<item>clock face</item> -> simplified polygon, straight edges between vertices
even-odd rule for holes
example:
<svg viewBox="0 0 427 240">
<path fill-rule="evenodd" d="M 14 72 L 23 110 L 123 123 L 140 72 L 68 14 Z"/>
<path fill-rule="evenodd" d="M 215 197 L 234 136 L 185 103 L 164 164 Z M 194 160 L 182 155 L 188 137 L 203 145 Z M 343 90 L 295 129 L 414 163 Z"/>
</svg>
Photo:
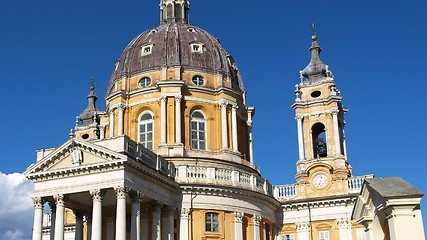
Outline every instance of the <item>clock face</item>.
<svg viewBox="0 0 427 240">
<path fill-rule="evenodd" d="M 321 189 L 325 188 L 328 184 L 329 179 L 328 178 L 325 174 L 317 174 L 313 179 L 313 183 L 315 188 L 320 189 Z"/>
</svg>

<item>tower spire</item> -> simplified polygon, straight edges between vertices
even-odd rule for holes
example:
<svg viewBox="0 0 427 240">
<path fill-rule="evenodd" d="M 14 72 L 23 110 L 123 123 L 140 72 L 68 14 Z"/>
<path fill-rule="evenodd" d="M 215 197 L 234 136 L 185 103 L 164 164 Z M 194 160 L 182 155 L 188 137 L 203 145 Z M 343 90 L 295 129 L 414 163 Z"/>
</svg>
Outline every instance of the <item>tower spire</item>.
<svg viewBox="0 0 427 240">
<path fill-rule="evenodd" d="M 80 114 L 79 118 L 82 122 L 83 127 L 84 126 L 88 126 L 94 123 L 94 118 L 96 118 L 96 122 L 98 120 L 97 113 L 96 101 L 98 98 L 94 92 L 95 88 L 95 79 L 93 75 L 91 78 L 90 94 L 87 97 L 88 101 L 88 105 L 86 109 Z"/>
<path fill-rule="evenodd" d="M 189 0 L 160 0 L 160 18 L 161 24 L 175 22 L 180 22 L 184 23 L 189 24 L 189 11 L 190 5 Z"/>
<path fill-rule="evenodd" d="M 312 30 L 312 43 L 309 50 L 311 53 L 311 58 L 309 63 L 304 70 L 301 71 L 301 75 L 306 78 L 307 78 L 310 83 L 319 81 L 323 78 L 328 77 L 329 72 L 328 67 L 326 64 L 324 64 L 320 57 L 320 53 L 322 50 L 320 46 L 317 41 L 318 37 L 316 31 L 316 24 L 311 24 Z"/>
</svg>

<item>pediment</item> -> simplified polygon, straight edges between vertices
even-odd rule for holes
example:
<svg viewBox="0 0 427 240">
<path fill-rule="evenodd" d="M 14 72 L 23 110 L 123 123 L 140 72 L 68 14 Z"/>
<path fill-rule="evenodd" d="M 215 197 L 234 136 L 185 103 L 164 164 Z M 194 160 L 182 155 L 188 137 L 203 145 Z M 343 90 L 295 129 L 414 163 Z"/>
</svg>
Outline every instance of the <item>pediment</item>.
<svg viewBox="0 0 427 240">
<path fill-rule="evenodd" d="M 70 139 L 62 145 L 40 160 L 35 164 L 29 167 L 23 174 L 27 176 L 36 174 L 41 174 L 54 171 L 70 170 L 87 166 L 94 166 L 125 158 L 125 155 L 118 153 L 97 145 L 77 139 Z"/>
</svg>

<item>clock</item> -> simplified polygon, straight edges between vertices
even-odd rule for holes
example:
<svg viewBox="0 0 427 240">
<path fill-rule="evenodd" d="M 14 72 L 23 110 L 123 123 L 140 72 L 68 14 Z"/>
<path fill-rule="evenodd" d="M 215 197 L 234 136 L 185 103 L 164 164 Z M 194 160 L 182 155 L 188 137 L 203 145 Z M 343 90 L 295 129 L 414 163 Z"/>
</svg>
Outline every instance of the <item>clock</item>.
<svg viewBox="0 0 427 240">
<path fill-rule="evenodd" d="M 329 179 L 325 174 L 318 174 L 314 176 L 312 182 L 315 188 L 318 189 L 323 189 L 328 185 Z"/>
</svg>

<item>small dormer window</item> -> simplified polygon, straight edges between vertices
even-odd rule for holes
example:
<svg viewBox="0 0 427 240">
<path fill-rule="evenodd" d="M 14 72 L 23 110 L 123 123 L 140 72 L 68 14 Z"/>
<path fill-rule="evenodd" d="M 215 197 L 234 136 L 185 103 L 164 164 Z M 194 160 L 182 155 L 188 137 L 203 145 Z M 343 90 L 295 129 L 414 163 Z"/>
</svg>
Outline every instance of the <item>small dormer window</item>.
<svg viewBox="0 0 427 240">
<path fill-rule="evenodd" d="M 142 47 L 141 54 L 143 56 L 150 55 L 152 52 L 153 45 L 146 45 Z"/>
<path fill-rule="evenodd" d="M 151 79 L 148 77 L 145 77 L 141 78 L 139 82 L 139 86 L 142 88 L 144 88 L 148 87 L 151 83 Z"/>
<path fill-rule="evenodd" d="M 195 75 L 197 76 L 193 76 L 192 81 L 195 85 L 201 86 L 204 85 L 205 82 L 203 77 L 199 75 Z"/>
<path fill-rule="evenodd" d="M 192 43 L 190 47 L 191 48 L 191 52 L 196 53 L 203 53 L 203 44 L 197 43 Z"/>
</svg>

